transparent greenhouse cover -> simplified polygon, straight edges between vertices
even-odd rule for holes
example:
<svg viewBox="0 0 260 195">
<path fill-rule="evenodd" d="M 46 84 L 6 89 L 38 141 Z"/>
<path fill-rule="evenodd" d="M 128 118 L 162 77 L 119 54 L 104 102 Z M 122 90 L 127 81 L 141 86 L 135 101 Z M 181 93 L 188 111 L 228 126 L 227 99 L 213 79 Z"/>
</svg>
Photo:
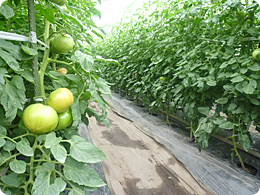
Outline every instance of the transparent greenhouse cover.
<svg viewBox="0 0 260 195">
<path fill-rule="evenodd" d="M 119 21 L 123 16 L 126 11 L 127 11 L 128 7 L 131 7 L 131 10 L 134 10 L 139 8 L 142 7 L 143 3 L 148 2 L 150 1 L 148 0 L 123 0 L 125 1 L 119 0 L 102 0 L 100 6 L 99 4 L 96 8 L 100 11 L 102 16 L 101 19 L 97 18 L 94 18 L 94 22 L 99 26 L 101 27 L 107 25 L 112 25 Z"/>
<path fill-rule="evenodd" d="M 0 7 L 1 5 L 4 1 L 7 1 L 5 0 L 0 0 Z"/>
</svg>

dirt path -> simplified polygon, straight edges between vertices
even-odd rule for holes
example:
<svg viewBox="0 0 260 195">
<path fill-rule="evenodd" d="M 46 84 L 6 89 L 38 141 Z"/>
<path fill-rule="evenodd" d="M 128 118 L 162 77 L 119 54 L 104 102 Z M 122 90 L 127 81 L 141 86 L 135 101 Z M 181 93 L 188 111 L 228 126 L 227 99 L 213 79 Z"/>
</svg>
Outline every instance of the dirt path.
<svg viewBox="0 0 260 195">
<path fill-rule="evenodd" d="M 165 147 L 143 133 L 135 123 L 120 116 L 113 111 L 109 111 L 108 118 L 110 121 L 111 127 L 110 131 L 104 126 L 96 122 L 95 118 L 90 118 L 89 130 L 94 143 L 96 145 L 107 155 L 107 159 L 102 163 L 104 168 L 105 175 L 111 194 L 122 195 L 158 195 L 156 194 L 165 195 L 200 194 L 211 194 L 205 187 L 195 180 L 191 174 L 182 163 L 177 160 L 172 153 L 168 151 Z"/>
</svg>

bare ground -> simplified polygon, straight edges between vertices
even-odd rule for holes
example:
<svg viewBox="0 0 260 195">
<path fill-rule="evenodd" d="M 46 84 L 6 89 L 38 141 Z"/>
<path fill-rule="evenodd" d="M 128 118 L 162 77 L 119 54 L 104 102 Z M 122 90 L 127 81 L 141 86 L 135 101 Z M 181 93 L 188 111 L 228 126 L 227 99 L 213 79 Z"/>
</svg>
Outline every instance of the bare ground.
<svg viewBox="0 0 260 195">
<path fill-rule="evenodd" d="M 147 135 L 143 133 L 139 126 L 132 121 L 125 118 L 110 110 L 108 114 L 108 119 L 110 120 L 111 130 L 109 130 L 103 125 L 97 122 L 93 117 L 88 120 L 90 120 L 89 129 L 94 144 L 98 146 L 107 156 L 106 160 L 102 162 L 104 169 L 105 175 L 111 194 L 122 195 L 155 195 L 159 194 L 162 195 L 203 194 L 212 194 L 206 187 L 199 183 L 181 162 L 167 149 L 162 145 Z M 93 108 L 97 108 L 95 104 L 92 104 Z"/>
</svg>

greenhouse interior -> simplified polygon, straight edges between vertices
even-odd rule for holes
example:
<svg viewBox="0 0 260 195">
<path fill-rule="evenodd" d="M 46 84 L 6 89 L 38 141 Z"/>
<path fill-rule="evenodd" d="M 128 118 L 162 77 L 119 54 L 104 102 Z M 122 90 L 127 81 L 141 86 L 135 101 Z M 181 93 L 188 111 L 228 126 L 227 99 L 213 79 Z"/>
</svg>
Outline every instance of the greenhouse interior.
<svg viewBox="0 0 260 195">
<path fill-rule="evenodd" d="M 260 0 L 62 0 L 0 0 L 0 195 L 168 195 L 260 195 Z"/>
</svg>

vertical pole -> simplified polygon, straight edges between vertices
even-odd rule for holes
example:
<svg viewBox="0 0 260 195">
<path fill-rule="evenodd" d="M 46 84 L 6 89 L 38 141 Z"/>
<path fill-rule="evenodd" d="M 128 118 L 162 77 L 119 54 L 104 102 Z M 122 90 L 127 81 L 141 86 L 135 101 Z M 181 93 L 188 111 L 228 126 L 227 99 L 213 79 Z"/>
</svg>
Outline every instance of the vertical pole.
<svg viewBox="0 0 260 195">
<path fill-rule="evenodd" d="M 28 8 L 28 14 L 29 28 L 29 32 L 31 48 L 37 50 L 37 43 L 36 28 L 35 17 L 34 0 L 27 0 Z M 32 60 L 32 66 L 34 81 L 35 97 L 40 96 L 40 86 L 38 70 L 39 69 L 38 62 L 38 55 L 35 55 Z"/>
</svg>

